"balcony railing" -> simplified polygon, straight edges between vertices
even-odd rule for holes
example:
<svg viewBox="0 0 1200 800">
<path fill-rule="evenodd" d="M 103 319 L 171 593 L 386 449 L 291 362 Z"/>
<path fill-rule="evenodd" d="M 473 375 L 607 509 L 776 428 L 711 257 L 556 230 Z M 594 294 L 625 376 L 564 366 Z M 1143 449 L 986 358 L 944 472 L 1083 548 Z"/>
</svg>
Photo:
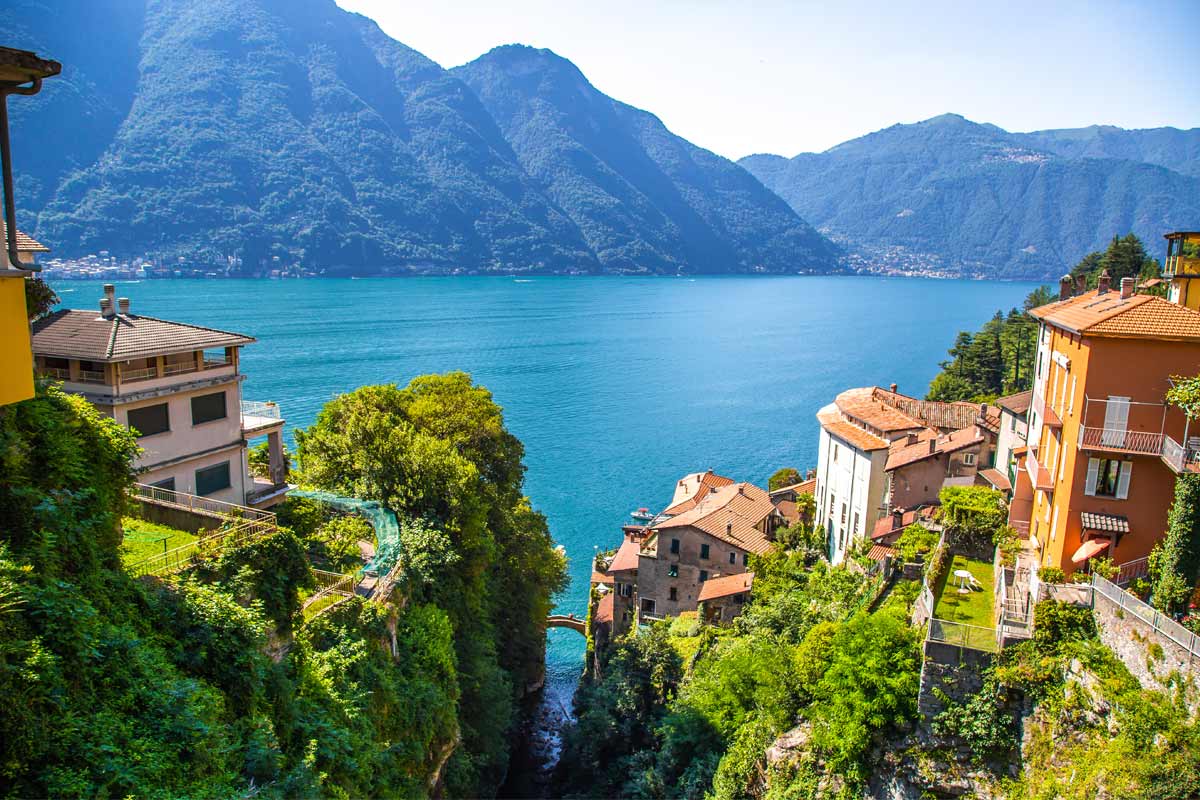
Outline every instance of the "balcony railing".
<svg viewBox="0 0 1200 800">
<path fill-rule="evenodd" d="M 1189 439 L 1186 444 L 1179 443 L 1169 436 L 1164 436 L 1161 453 L 1163 459 L 1171 469 L 1178 473 L 1185 472 L 1200 472 L 1200 440 L 1193 438 Z"/>
<path fill-rule="evenodd" d="M 122 370 L 121 375 L 122 380 L 130 382 L 144 380 L 157 377 L 157 368 L 153 366 L 135 369 Z"/>
<path fill-rule="evenodd" d="M 64 368 L 46 367 L 41 367 L 38 371 L 41 376 L 47 378 L 51 378 L 57 380 L 70 380 L 70 374 L 69 369 Z"/>
<path fill-rule="evenodd" d="M 1146 431 L 1135 431 L 1116 428 L 1080 427 L 1078 445 L 1080 449 L 1113 451 L 1158 456 L 1163 454 L 1164 434 Z"/>
<path fill-rule="evenodd" d="M 1046 426 L 1058 428 L 1063 426 L 1062 420 L 1045 397 L 1036 397 L 1033 404 L 1035 410 Z"/>
<path fill-rule="evenodd" d="M 165 365 L 163 375 L 170 376 L 189 373 L 197 371 L 197 367 L 194 361 L 170 363 Z"/>
<path fill-rule="evenodd" d="M 232 365 L 233 361 L 232 357 L 227 356 L 223 357 L 205 357 L 203 361 L 204 369 L 213 369 Z"/>
<path fill-rule="evenodd" d="M 103 371 L 80 369 L 78 373 L 78 382 L 101 384 L 105 384 L 105 375 Z"/>
<path fill-rule="evenodd" d="M 253 401 L 241 401 L 241 412 L 242 416 L 248 416 L 263 417 L 275 419 L 282 419 L 280 408 L 277 403 L 268 401 L 267 402 Z"/>
<path fill-rule="evenodd" d="M 1036 459 L 1033 449 L 1031 448 L 1027 455 L 1027 469 L 1029 473 L 1031 481 L 1034 487 L 1039 490 L 1049 492 L 1054 490 L 1053 478 L 1047 470 L 1041 466 Z"/>
</svg>

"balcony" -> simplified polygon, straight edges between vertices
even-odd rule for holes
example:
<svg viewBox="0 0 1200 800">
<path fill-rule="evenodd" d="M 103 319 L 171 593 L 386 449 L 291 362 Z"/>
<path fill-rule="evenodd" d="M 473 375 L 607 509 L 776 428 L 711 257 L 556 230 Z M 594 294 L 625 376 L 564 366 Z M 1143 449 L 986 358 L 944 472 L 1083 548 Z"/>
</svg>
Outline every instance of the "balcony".
<svg viewBox="0 0 1200 800">
<path fill-rule="evenodd" d="M 70 379 L 70 370 L 65 368 L 45 367 L 40 367 L 38 372 L 41 377 L 65 381 Z"/>
<path fill-rule="evenodd" d="M 1166 465 L 1177 473 L 1200 473 L 1200 437 L 1193 437 L 1187 440 L 1185 444 L 1177 442 L 1169 436 L 1164 435 L 1161 456 Z"/>
<path fill-rule="evenodd" d="M 104 371 L 80 369 L 78 372 L 78 379 L 74 382 L 97 384 L 106 384 Z"/>
<path fill-rule="evenodd" d="M 1156 432 L 1127 430 L 1118 428 L 1088 427 L 1081 427 L 1079 433 L 1078 447 L 1082 450 L 1128 454 L 1159 456 L 1163 454 L 1165 434 Z"/>
<path fill-rule="evenodd" d="M 121 371 L 121 379 L 125 382 L 133 382 L 151 379 L 157 377 L 157 368 L 153 366 L 143 368 L 124 370 Z"/>
<path fill-rule="evenodd" d="M 1033 405 L 1036 413 L 1046 426 L 1053 428 L 1061 428 L 1063 424 L 1062 420 L 1054 410 L 1050 403 L 1043 397 L 1035 397 Z"/>
<path fill-rule="evenodd" d="M 243 435 L 248 438 L 252 438 L 268 434 L 281 429 L 284 421 L 279 407 L 275 402 L 268 402 L 242 401 L 241 406 L 241 424 Z"/>
<path fill-rule="evenodd" d="M 1046 492 L 1053 492 L 1054 488 L 1053 479 L 1048 470 L 1041 466 L 1036 459 L 1033 449 L 1031 448 L 1026 458 L 1026 467 L 1033 485 L 1037 489 Z"/>
<path fill-rule="evenodd" d="M 193 361 L 171 363 L 165 364 L 163 372 L 163 376 L 172 376 L 189 373 L 197 371 L 196 363 Z"/>
</svg>

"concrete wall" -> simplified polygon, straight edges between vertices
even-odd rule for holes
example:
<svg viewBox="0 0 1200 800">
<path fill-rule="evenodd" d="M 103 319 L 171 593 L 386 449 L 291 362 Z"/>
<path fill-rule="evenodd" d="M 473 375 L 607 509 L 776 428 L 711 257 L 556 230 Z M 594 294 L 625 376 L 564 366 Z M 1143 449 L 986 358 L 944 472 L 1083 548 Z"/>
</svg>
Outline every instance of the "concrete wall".
<svg viewBox="0 0 1200 800">
<path fill-rule="evenodd" d="M 224 519 L 216 515 L 161 505 L 145 501 L 135 500 L 131 509 L 135 516 L 148 521 L 197 534 L 202 529 L 213 533 L 225 523 Z"/>
</svg>

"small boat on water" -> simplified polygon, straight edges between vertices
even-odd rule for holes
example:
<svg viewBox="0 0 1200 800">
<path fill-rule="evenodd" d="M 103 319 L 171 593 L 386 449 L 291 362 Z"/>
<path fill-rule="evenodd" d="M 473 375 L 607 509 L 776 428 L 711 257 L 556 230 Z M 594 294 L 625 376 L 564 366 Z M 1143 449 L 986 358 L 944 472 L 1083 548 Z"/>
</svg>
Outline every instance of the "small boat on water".
<svg viewBox="0 0 1200 800">
<path fill-rule="evenodd" d="M 648 522 L 654 519 L 655 515 L 649 511 L 647 507 L 642 507 L 631 513 L 632 518 L 641 522 Z"/>
</svg>

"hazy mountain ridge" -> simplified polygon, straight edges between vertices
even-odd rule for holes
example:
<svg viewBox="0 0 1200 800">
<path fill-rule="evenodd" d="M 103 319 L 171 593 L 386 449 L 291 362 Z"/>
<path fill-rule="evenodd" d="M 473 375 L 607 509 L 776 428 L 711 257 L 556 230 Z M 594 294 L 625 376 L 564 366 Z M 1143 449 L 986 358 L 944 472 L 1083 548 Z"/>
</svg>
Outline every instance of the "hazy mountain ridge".
<svg viewBox="0 0 1200 800">
<path fill-rule="evenodd" d="M 15 35 L 8 41 L 63 61 L 65 71 L 32 100 L 12 103 L 14 147 L 21 180 L 22 224 L 65 256 L 107 249 L 122 255 L 208 251 L 213 257 L 238 252 L 249 265 L 278 254 L 284 262 L 368 272 L 381 268 L 487 271 L 597 271 L 644 268 L 654 272 L 831 269 L 838 251 L 742 169 L 711 154 L 693 159 L 695 170 L 659 170 L 664 190 L 625 216 L 618 259 L 593 234 L 592 200 L 559 183 L 551 194 L 542 175 L 527 169 L 529 142 L 509 141 L 480 99 L 459 77 L 383 33 L 372 20 L 338 9 L 331 0 L 156 0 L 143 4 L 101 0 L 103 7 L 70 0 L 18 0 L 0 19 Z M 681 216 L 655 204 L 668 195 L 688 199 L 680 204 L 708 223 L 671 230 Z M 650 164 L 601 156 L 615 184 L 632 180 L 627 171 Z M 113 67 L 93 53 L 95 37 L 111 35 L 118 57 Z M 699 151 L 662 131 L 679 149 Z M 592 144 L 614 138 L 599 130 Z"/>
<path fill-rule="evenodd" d="M 1054 277 L 1091 250 L 1102 249 L 1114 233 L 1136 232 L 1156 254 L 1163 233 L 1180 227 L 1192 229 L 1200 218 L 1200 179 L 1192 174 L 1200 163 L 1200 130 L 1122 131 L 1118 129 L 1088 129 L 1011 134 L 993 125 L 981 125 L 950 114 L 910 125 L 896 125 L 818 153 L 803 153 L 791 159 L 770 155 L 751 155 L 738 162 L 787 200 L 800 215 L 826 233 L 868 247 L 901 246 L 914 253 L 929 253 L 960 273 L 1015 277 Z M 1120 151 L 1163 161 L 1178 159 L 1179 172 L 1151 162 L 1111 157 Z"/>
</svg>

